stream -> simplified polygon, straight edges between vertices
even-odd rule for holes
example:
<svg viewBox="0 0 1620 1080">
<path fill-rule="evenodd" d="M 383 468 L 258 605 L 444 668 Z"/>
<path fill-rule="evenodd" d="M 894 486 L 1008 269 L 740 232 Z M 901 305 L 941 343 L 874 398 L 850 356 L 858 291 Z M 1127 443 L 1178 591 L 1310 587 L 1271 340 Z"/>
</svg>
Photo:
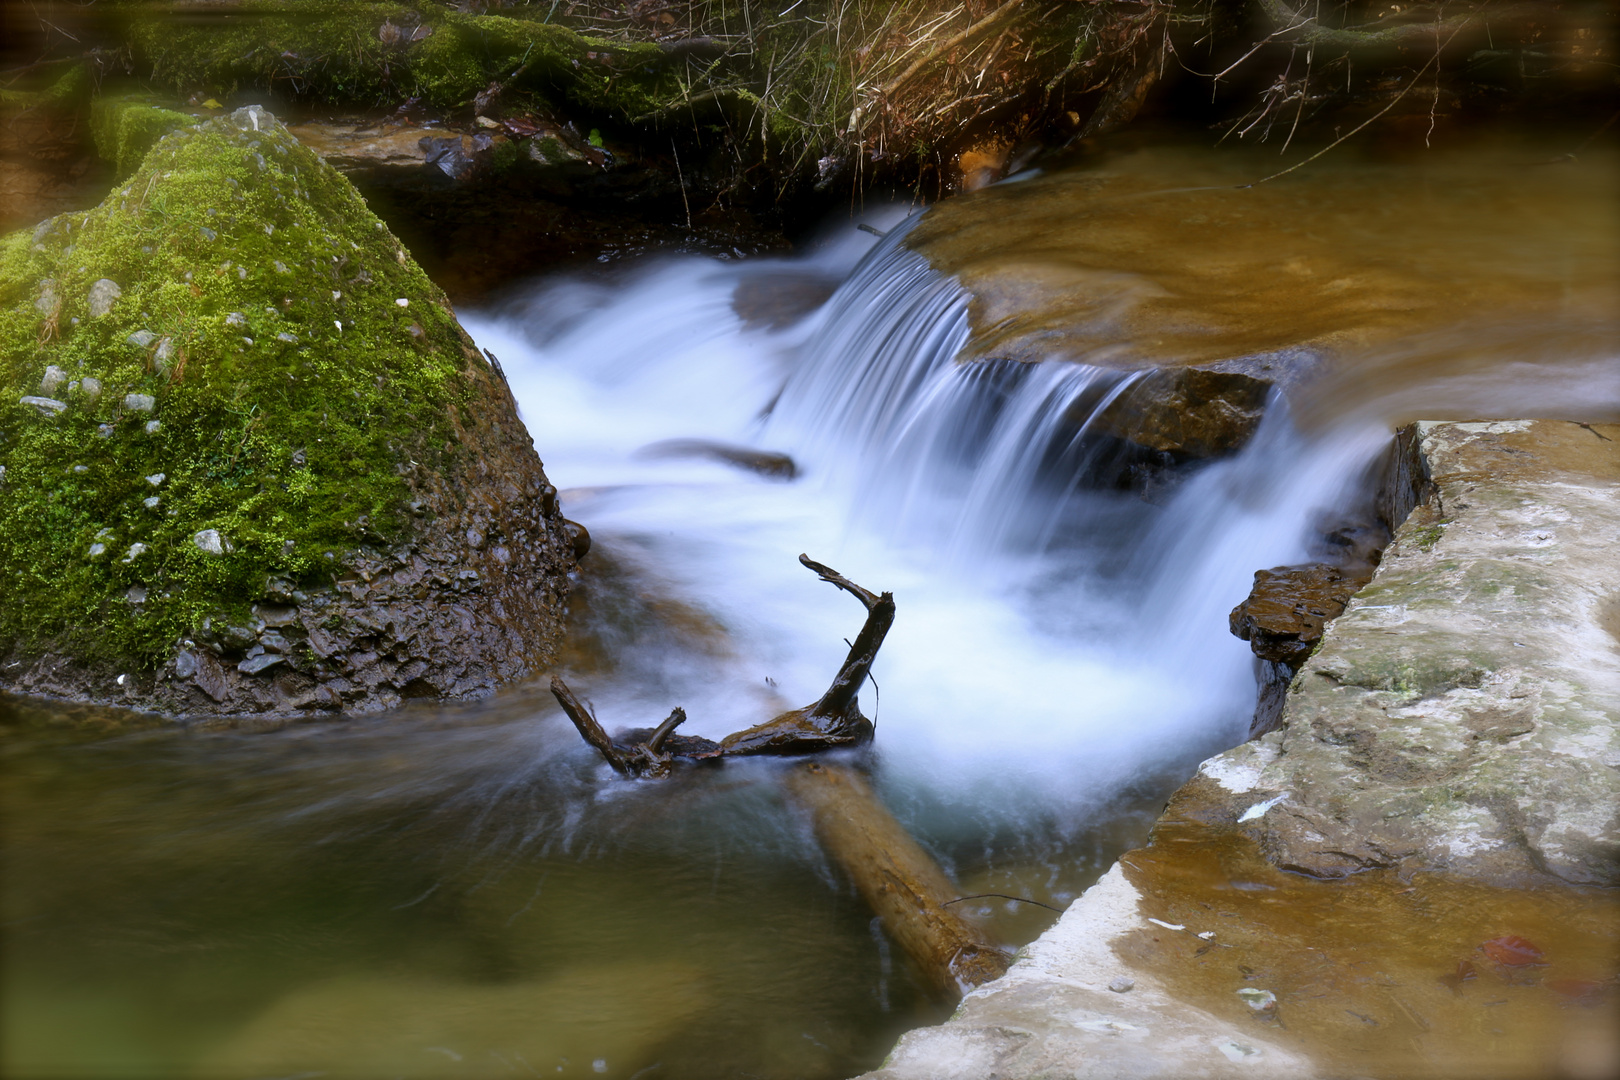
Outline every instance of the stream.
<svg viewBox="0 0 1620 1080">
<path fill-rule="evenodd" d="M 1204 758 L 1244 739 L 1256 699 L 1253 656 L 1226 628 L 1256 569 L 1322 558 L 1322 531 L 1366 512 L 1370 471 L 1398 424 L 1422 417 L 1547 416 L 1599 421 L 1620 412 L 1613 156 L 1530 168 L 1547 150 L 1515 143 L 1414 162 L 1344 156 L 1272 185 L 1235 194 L 1225 180 L 1260 175 L 1274 156 L 1196 147 L 1120 154 L 1095 167 L 1019 179 L 923 213 L 892 205 L 835 221 L 796 257 L 725 260 L 677 254 L 513 284 L 497 302 L 459 315 L 477 342 L 497 355 L 565 509 L 595 540 L 577 581 L 563 668 L 607 728 L 651 725 L 682 705 L 688 733 L 717 738 L 819 697 L 864 617 L 858 605 L 797 564 L 801 551 L 897 601 L 898 615 L 861 703 L 878 731 L 869 759 L 882 797 L 968 894 L 999 893 L 1063 907 L 1146 834 L 1165 798 Z M 394 715 L 254 732 L 111 722 L 96 712 L 0 701 L 4 856 L 3 1073 L 31 1077 L 846 1077 L 876 1066 L 900 1032 L 947 1016 L 779 796 L 771 760 L 689 770 L 668 783 L 617 781 L 537 684 L 470 706 L 411 706 Z M 1179 349 L 1142 329 L 1150 317 L 1227 355 L 1272 355 L 1312 376 L 1274 399 L 1245 449 L 1147 492 L 1101 483 L 1087 421 L 1133 388 L 1129 356 Z M 1059 359 L 1034 365 L 1000 358 L 961 281 L 1029 315 L 1081 291 Z M 982 897 L 958 908 L 1012 945 L 1030 941 L 1056 917 L 1042 906 Z M 741 295 L 801 292 L 837 288 L 798 320 L 745 320 Z M 692 440 L 788 456 L 795 477 L 744 469 Z M 1330 255 L 1335 265 L 1279 292 L 1289 260 Z"/>
</svg>

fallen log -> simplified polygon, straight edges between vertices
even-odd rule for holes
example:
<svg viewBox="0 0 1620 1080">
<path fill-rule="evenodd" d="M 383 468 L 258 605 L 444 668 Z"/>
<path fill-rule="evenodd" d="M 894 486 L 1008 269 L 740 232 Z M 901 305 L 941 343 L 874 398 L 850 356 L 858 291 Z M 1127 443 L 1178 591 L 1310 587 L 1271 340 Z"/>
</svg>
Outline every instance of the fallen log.
<svg viewBox="0 0 1620 1080">
<path fill-rule="evenodd" d="M 864 777 L 848 766 L 808 762 L 788 772 L 784 785 L 792 801 L 809 813 L 817 836 L 825 851 L 849 876 L 864 901 L 877 914 L 892 937 L 921 969 L 935 995 L 948 1001 L 1007 972 L 1011 956 L 947 906 L 961 894 L 939 866 L 883 805 Z"/>
<path fill-rule="evenodd" d="M 898 944 L 918 966 L 935 996 L 954 1001 L 968 989 L 1005 974 L 1011 956 L 948 907 L 960 896 L 945 873 L 883 805 L 865 778 L 853 767 L 810 761 L 787 772 L 783 785 L 790 801 L 806 811 L 824 851 L 840 866 Z M 720 743 L 674 734 L 687 715 L 678 707 L 657 729 L 635 729 L 612 737 L 559 677 L 551 680 L 552 692 L 583 738 L 623 777 L 669 777 L 676 757 L 701 762 L 736 756 L 807 754 L 871 742 L 875 727 L 860 711 L 857 697 L 896 614 L 892 593 L 875 594 L 802 554 L 799 561 L 826 581 L 858 598 L 869 615 L 827 691 L 814 703 L 724 738 Z"/>
</svg>

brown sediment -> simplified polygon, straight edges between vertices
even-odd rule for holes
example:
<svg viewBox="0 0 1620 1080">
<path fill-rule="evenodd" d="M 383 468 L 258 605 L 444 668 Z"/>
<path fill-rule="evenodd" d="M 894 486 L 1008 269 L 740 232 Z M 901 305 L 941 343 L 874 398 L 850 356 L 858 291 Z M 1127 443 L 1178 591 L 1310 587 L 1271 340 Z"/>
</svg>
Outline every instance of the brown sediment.
<svg viewBox="0 0 1620 1080">
<path fill-rule="evenodd" d="M 1613 890 L 1559 887 L 1508 890 L 1446 874 L 1378 870 L 1331 882 L 1281 871 L 1266 861 L 1254 841 L 1234 830 L 1167 818 L 1159 823 L 1152 845 L 1122 857 L 1126 877 L 1141 894 L 1140 913 L 1183 930 L 1152 924 L 1116 939 L 1112 948 L 1133 968 L 1153 974 L 1177 997 L 1261 1038 L 1309 1055 L 1321 1075 L 1474 1077 L 1607 1076 L 1620 1059 L 1612 1022 L 1620 996 L 1620 900 Z M 1257 1010 L 1239 992 L 1248 989 L 1275 994 L 1275 1005 Z M 1515 936 L 1533 945 L 1533 952 L 1500 944 Z"/>
</svg>

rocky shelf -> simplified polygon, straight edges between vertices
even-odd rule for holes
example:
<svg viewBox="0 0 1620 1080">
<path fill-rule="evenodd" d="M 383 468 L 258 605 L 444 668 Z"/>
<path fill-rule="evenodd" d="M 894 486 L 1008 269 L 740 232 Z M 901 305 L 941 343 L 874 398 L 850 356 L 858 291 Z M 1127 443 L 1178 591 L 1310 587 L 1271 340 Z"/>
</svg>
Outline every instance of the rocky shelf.
<svg viewBox="0 0 1620 1080">
<path fill-rule="evenodd" d="M 997 981 L 969 994 L 947 1025 L 910 1032 L 871 1080 L 1048 1076 L 1147 1077 L 1367 1075 L 1409 1069 L 1414 1052 L 1462 1075 L 1520 1077 L 1558 1059 L 1578 1075 L 1603 1075 L 1620 1057 L 1603 1013 L 1614 935 L 1612 887 L 1619 883 L 1620 593 L 1612 547 L 1620 504 L 1620 426 L 1544 420 L 1417 425 L 1419 460 L 1433 486 L 1400 526 L 1369 584 L 1350 600 L 1288 687 L 1277 730 L 1210 759 L 1173 797 L 1146 848 L 1128 853 Z"/>
</svg>

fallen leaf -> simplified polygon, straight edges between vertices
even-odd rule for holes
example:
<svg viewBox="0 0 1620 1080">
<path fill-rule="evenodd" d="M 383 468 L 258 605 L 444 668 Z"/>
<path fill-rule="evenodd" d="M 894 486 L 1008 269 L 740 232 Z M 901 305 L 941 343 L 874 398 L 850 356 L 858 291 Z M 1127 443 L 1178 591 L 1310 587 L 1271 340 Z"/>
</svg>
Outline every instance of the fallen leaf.
<svg viewBox="0 0 1620 1080">
<path fill-rule="evenodd" d="M 1491 960 L 1506 967 L 1518 967 L 1538 965 L 1543 962 L 1544 954 L 1539 948 L 1525 938 L 1515 935 L 1506 935 L 1484 942 L 1480 947 Z"/>
</svg>

